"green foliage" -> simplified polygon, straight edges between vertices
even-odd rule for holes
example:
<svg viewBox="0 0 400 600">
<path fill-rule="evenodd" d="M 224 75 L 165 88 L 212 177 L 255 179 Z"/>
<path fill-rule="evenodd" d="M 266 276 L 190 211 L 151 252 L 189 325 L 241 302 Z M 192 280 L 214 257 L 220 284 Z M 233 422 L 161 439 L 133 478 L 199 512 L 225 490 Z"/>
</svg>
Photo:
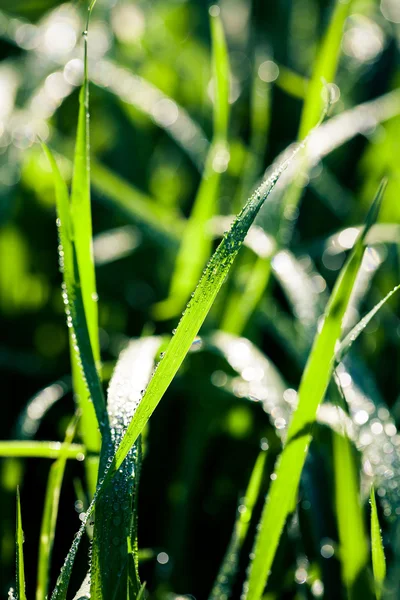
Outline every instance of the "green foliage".
<svg viewBox="0 0 400 600">
<path fill-rule="evenodd" d="M 400 513 L 397 350 L 399 345 L 398 302 L 398 150 L 399 114 L 397 18 L 393 3 L 311 0 L 273 3 L 226 0 L 209 8 L 200 2 L 102 2 L 70 3 L 5 1 L 0 16 L 0 114 L 0 288 L 0 317 L 4 317 L 0 361 L 6 410 L 0 447 L 0 571 L 5 573 L 3 596 L 12 582 L 16 554 L 16 586 L 8 597 L 26 598 L 25 584 L 44 600 L 54 586 L 53 575 L 62 566 L 51 599 L 166 600 L 190 597 L 227 600 L 242 596 L 248 600 L 325 597 L 365 600 L 373 593 L 388 600 L 397 599 L 400 557 L 395 515 Z M 370 541 L 364 519 L 370 481 L 377 487 L 378 507 L 372 489 Z M 383 181 L 363 227 L 359 225 L 379 181 L 389 178 L 382 211 Z M 22 483 L 28 510 L 24 508 L 25 565 L 19 487 Z M 61 554 L 80 523 L 64 562 Z M 54 227 L 54 203 L 58 228 L 58 260 Z M 16 534 L 14 524 L 15 488 L 17 492 Z M 38 552 L 34 549 L 42 513 Z"/>
</svg>

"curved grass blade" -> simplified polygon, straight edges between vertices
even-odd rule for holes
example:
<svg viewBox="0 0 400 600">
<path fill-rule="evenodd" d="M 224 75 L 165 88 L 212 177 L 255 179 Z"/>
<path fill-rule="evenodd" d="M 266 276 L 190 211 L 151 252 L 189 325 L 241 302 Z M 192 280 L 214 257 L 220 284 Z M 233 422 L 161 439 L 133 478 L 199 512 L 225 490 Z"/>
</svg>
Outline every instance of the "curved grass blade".
<svg viewBox="0 0 400 600">
<path fill-rule="evenodd" d="M 400 288 L 400 284 L 396 286 L 359 321 L 346 336 L 341 343 L 336 353 L 336 361 L 339 363 L 349 351 L 352 345 L 363 331 L 372 319 L 382 307 Z"/>
<path fill-rule="evenodd" d="M 98 498 L 107 487 L 111 479 L 124 461 L 171 382 L 182 363 L 202 325 L 233 263 L 247 233 L 261 207 L 290 161 L 300 149 L 300 145 L 288 160 L 282 163 L 273 173 L 256 191 L 250 198 L 223 239 L 210 261 L 180 321 L 175 334 L 171 340 L 162 359 L 157 366 L 138 407 L 119 445 L 113 460 L 107 467 L 100 481 L 92 501 L 86 512 L 86 516 L 75 538 L 62 569 L 52 596 L 52 600 L 65 600 L 70 576 L 77 549 L 85 530 L 85 525 L 93 510 Z"/>
<path fill-rule="evenodd" d="M 39 458 L 58 459 L 64 451 L 63 445 L 59 442 L 47 441 L 0 441 L 0 457 L 12 457 L 35 458 Z M 65 450 L 67 459 L 76 459 L 81 460 L 85 455 L 86 449 L 84 445 L 78 444 L 69 444 Z"/>
<path fill-rule="evenodd" d="M 38 566 L 36 596 L 36 600 L 46 600 L 48 593 L 49 577 L 52 552 L 55 534 L 61 488 L 68 456 L 69 449 L 75 435 L 79 418 L 77 415 L 71 422 L 67 429 L 64 442 L 61 447 L 59 456 L 56 462 L 51 466 L 48 481 L 41 527 L 40 536 Z"/>
<path fill-rule="evenodd" d="M 71 379 L 69 376 L 60 379 L 48 385 L 36 393 L 28 401 L 18 417 L 14 433 L 15 439 L 30 439 L 35 436 L 43 419 L 49 410 L 71 390 Z"/>
<path fill-rule="evenodd" d="M 139 439 L 129 452 L 125 461 L 114 477 L 111 485 L 107 486 L 96 504 L 96 515 L 92 551 L 91 574 L 91 596 L 95 598 L 126 600 L 127 588 L 132 598 L 136 597 L 141 587 L 138 570 L 137 513 L 137 499 L 141 459 L 141 443 Z M 111 429 L 111 443 L 103 447 L 106 454 L 104 462 L 110 462 L 141 399 L 142 391 L 146 386 L 151 376 L 154 367 L 155 359 L 161 343 L 161 338 L 153 337 L 146 337 L 133 341 L 121 354 L 110 382 L 107 406 Z"/>
<path fill-rule="evenodd" d="M 294 505 L 301 474 L 312 437 L 312 427 L 316 419 L 317 410 L 323 398 L 333 370 L 335 347 L 341 335 L 342 323 L 362 259 L 364 250 L 363 243 L 368 230 L 375 221 L 378 214 L 385 185 L 383 181 L 367 216 L 365 227 L 339 276 L 327 305 L 322 326 L 316 337 L 301 380 L 298 397 L 298 407 L 294 413 L 289 427 L 287 440 L 276 467 L 276 479 L 272 481 L 262 514 L 259 532 L 256 539 L 254 553 L 255 557 L 251 565 L 246 596 L 247 600 L 259 600 L 263 592 L 286 520 Z"/>
<path fill-rule="evenodd" d="M 226 553 L 215 583 L 209 596 L 209 600 L 217 600 L 230 597 L 232 587 L 237 569 L 239 554 L 246 536 L 251 519 L 254 506 L 258 498 L 262 481 L 267 451 L 262 451 L 259 455 L 255 463 L 245 495 L 239 506 L 233 533 Z"/>
<path fill-rule="evenodd" d="M 229 158 L 227 139 L 229 112 L 229 62 L 224 33 L 220 16 L 211 14 L 212 59 L 215 87 L 214 118 L 214 136 L 207 157 L 200 185 L 195 199 L 190 217 L 185 228 L 176 261 L 168 298 L 155 306 L 154 313 L 157 318 L 165 319 L 173 317 L 180 313 L 199 279 L 211 252 L 212 244 L 212 239 L 207 229 L 207 223 L 217 212 L 219 186 L 221 175 L 226 169 Z"/>
<path fill-rule="evenodd" d="M 377 600 L 380 600 L 382 593 L 382 589 L 386 576 L 386 563 L 379 521 L 376 504 L 374 487 L 372 485 L 370 494 L 371 512 L 371 541 L 372 561 L 375 586 L 375 592 Z"/>
<path fill-rule="evenodd" d="M 23 550 L 24 536 L 22 526 L 21 507 L 19 486 L 17 487 L 16 508 L 16 588 L 18 600 L 26 600 L 25 583 L 24 557 Z"/>
</svg>

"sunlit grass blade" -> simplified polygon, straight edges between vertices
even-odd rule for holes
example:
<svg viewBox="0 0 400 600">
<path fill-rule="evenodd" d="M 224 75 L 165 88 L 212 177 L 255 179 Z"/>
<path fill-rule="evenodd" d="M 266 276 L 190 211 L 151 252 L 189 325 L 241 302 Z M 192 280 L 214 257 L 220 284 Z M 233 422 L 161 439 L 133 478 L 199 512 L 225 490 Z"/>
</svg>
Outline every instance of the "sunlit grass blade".
<svg viewBox="0 0 400 600">
<path fill-rule="evenodd" d="M 326 308 L 322 325 L 316 337 L 301 380 L 298 395 L 298 407 L 294 413 L 290 424 L 286 443 L 276 465 L 276 478 L 272 481 L 263 512 L 254 550 L 255 559 L 251 564 L 246 596 L 247 600 L 259 600 L 263 592 L 286 520 L 293 507 L 302 471 L 312 437 L 312 427 L 316 419 L 317 410 L 323 398 L 331 376 L 334 364 L 335 347 L 340 338 L 343 320 L 362 259 L 364 250 L 364 240 L 367 232 L 377 218 L 385 185 L 384 182 L 380 187 L 366 219 L 366 225 L 337 280 Z"/>
<path fill-rule="evenodd" d="M 352 589 L 366 565 L 368 558 L 368 542 L 365 529 L 359 487 L 359 476 L 351 443 L 347 437 L 333 432 L 333 446 L 336 514 L 338 526 L 340 545 L 340 557 L 343 579 L 351 597 Z"/>
<path fill-rule="evenodd" d="M 345 337 L 340 344 L 340 345 L 336 352 L 336 361 L 340 362 L 350 349 L 353 344 L 372 319 L 384 305 L 400 288 L 400 284 L 396 286 L 379 302 L 357 323 Z"/>
<path fill-rule="evenodd" d="M 232 587 L 238 564 L 239 554 L 246 536 L 251 519 L 254 506 L 258 498 L 262 481 L 266 457 L 267 453 L 263 450 L 259 455 L 254 466 L 248 486 L 245 495 L 240 503 L 232 537 L 218 574 L 216 581 L 209 596 L 209 600 L 217 600 L 230 597 Z"/>
<path fill-rule="evenodd" d="M 141 460 L 141 442 L 139 439 L 129 452 L 126 460 L 111 483 L 97 502 L 91 565 L 91 595 L 95 598 L 125 600 L 127 586 L 137 594 L 141 586 L 138 571 L 137 500 Z M 109 386 L 107 406 L 111 429 L 111 443 L 103 447 L 104 459 L 103 464 L 112 460 L 115 451 L 125 432 L 127 425 L 140 402 L 142 390 L 146 387 L 153 370 L 156 356 L 161 343 L 161 337 L 144 337 L 130 343 L 127 349 L 122 352 L 118 361 Z"/>
<path fill-rule="evenodd" d="M 67 429 L 64 442 L 61 447 L 59 456 L 56 462 L 51 466 L 48 481 L 41 527 L 40 536 L 38 566 L 36 596 L 36 600 L 46 600 L 48 593 L 49 577 L 53 545 L 54 541 L 61 489 L 70 446 L 74 438 L 79 417 L 75 417 L 71 422 Z"/>
<path fill-rule="evenodd" d="M 375 585 L 375 592 L 377 600 L 380 600 L 382 596 L 382 590 L 386 575 L 386 562 L 381 532 L 375 497 L 375 492 L 374 487 L 371 487 L 370 499 L 371 509 L 371 540 L 372 562 Z"/>
<path fill-rule="evenodd" d="M 16 514 L 16 591 L 18 600 L 26 600 L 25 581 L 24 556 L 23 551 L 24 535 L 22 527 L 21 507 L 19 487 L 17 487 Z"/>
<path fill-rule="evenodd" d="M 66 451 L 66 458 L 82 460 L 85 455 L 85 446 L 80 444 L 69 444 L 65 451 L 61 442 L 47 441 L 18 441 L 0 441 L 0 457 L 42 458 L 52 459 L 56 459 L 60 457 L 60 454 Z"/>
<path fill-rule="evenodd" d="M 155 306 L 154 313 L 157 318 L 165 319 L 173 317 L 180 313 L 201 275 L 203 269 L 210 255 L 212 246 L 212 238 L 207 228 L 207 224 L 211 217 L 218 212 L 218 194 L 221 175 L 226 169 L 229 159 L 229 152 L 227 142 L 227 136 L 229 113 L 229 62 L 224 33 L 218 7 L 213 6 L 210 10 L 212 45 L 213 49 L 212 60 L 214 79 L 214 133 L 200 184 L 189 219 L 185 228 L 176 261 L 175 267 L 170 286 L 169 297 Z"/>
</svg>

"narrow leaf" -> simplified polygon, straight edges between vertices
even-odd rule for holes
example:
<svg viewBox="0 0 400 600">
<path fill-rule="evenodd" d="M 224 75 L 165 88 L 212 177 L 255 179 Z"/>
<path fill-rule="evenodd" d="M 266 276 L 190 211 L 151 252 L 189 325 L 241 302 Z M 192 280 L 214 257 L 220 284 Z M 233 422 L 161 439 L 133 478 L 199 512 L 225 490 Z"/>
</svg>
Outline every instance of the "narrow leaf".
<svg viewBox="0 0 400 600">
<path fill-rule="evenodd" d="M 36 600 L 43 600 L 47 599 L 51 559 L 53 546 L 59 505 L 60 493 L 70 446 L 75 435 L 76 429 L 78 422 L 78 417 L 75 417 L 67 429 L 64 442 L 61 447 L 59 456 L 56 462 L 51 466 L 48 481 L 41 527 L 39 549 Z"/>
<path fill-rule="evenodd" d="M 24 559 L 23 550 L 24 536 L 22 526 L 21 508 L 19 487 L 17 487 L 16 519 L 16 588 L 18 600 L 26 600 L 25 583 Z"/>
<path fill-rule="evenodd" d="M 368 557 L 368 545 L 364 522 L 359 489 L 359 478 L 351 443 L 347 437 L 333 432 L 333 447 L 335 482 L 336 513 L 338 526 L 340 545 L 340 559 L 344 581 L 351 597 L 351 590 L 361 572 L 365 568 Z"/>
<path fill-rule="evenodd" d="M 82 460 L 85 454 L 86 446 L 79 444 L 69 444 L 65 449 L 60 442 L 48 441 L 24 441 L 14 440 L 12 441 L 0 441 L 0 457 L 7 457 L 40 458 L 56 459 L 60 458 L 60 454 L 66 452 L 66 459 L 78 459 Z"/>
<path fill-rule="evenodd" d="M 336 352 L 336 361 L 340 362 L 350 349 L 352 345 L 367 326 L 372 319 L 382 307 L 400 288 L 400 284 L 396 286 L 359 321 L 344 338 Z"/>
<path fill-rule="evenodd" d="M 370 499 L 371 507 L 371 539 L 372 559 L 373 571 L 375 583 L 375 591 L 377 600 L 380 600 L 382 593 L 382 589 L 386 574 L 386 563 L 378 515 L 375 497 L 375 491 L 373 487 L 371 487 Z"/>
</svg>

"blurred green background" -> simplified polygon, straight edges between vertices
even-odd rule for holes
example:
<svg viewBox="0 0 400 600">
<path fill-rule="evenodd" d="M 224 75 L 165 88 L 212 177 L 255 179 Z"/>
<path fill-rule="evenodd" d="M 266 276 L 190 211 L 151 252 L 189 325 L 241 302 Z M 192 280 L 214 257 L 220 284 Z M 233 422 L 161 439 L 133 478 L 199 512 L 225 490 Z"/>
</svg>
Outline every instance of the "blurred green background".
<svg viewBox="0 0 400 600">
<path fill-rule="evenodd" d="M 162 231 L 170 221 L 189 215 L 200 178 L 201 167 L 212 132 L 212 97 L 208 3 L 198 0 L 98 0 L 90 27 L 89 60 L 91 79 L 91 151 L 93 163 L 93 215 L 102 355 L 108 372 L 127 340 L 142 333 L 170 333 L 177 321 L 154 321 L 152 306 L 167 296 L 177 243 Z M 48 397 L 64 396 L 47 414 L 35 437 L 60 441 L 74 407 L 70 390 L 68 337 L 60 290 L 54 198 L 50 170 L 36 139 L 44 139 L 60 154 L 65 177 L 70 178 L 82 65 L 83 2 L 61 4 L 50 0 L 2 0 L 0 10 L 0 361 L 2 396 L 1 440 L 31 434 L 18 431 L 17 419 L 30 397 L 57 381 L 47 392 Z M 272 448 L 268 459 L 270 471 L 280 443 L 260 406 L 246 402 L 218 386 L 218 373 L 231 371 L 223 359 L 212 352 L 192 353 L 155 414 L 145 440 L 146 454 L 141 485 L 139 547 L 154 549 L 154 556 L 142 564 L 143 576 L 160 595 L 164 589 L 206 598 L 230 535 L 238 498 L 243 493 L 263 436 Z M 318 45 L 332 13 L 332 0 L 222 0 L 220 6 L 230 54 L 231 78 L 230 160 L 223 172 L 219 197 L 222 215 L 237 212 L 270 162 L 296 138 L 303 100 Z M 372 120 L 364 135 L 357 136 L 322 160 L 309 176 L 291 249 L 298 257 L 314 262 L 319 274 L 317 293 L 331 286 L 344 260 L 344 250 L 331 252 L 325 241 L 338 230 L 360 224 L 382 175 L 390 177 L 381 217 L 383 222 L 399 224 L 400 97 L 383 124 Z M 329 475 L 329 435 L 321 428 L 305 474 L 307 485 L 296 523 L 285 535 L 271 582 L 272 598 L 319 597 L 313 581 L 324 572 L 325 598 L 341 598 L 338 560 L 320 556 L 320 540 L 337 540 Z M 345 28 L 332 116 L 396 89 L 399 79 L 400 8 L 397 0 L 354 0 Z M 49 460 L 2 460 L 1 501 L 1 592 L 4 596 L 12 582 L 14 566 L 14 497 L 16 483 L 21 485 L 28 585 L 34 578 L 40 520 Z M 290 387 L 296 388 L 309 344 L 297 340 L 296 317 L 276 281 L 270 282 L 266 306 L 255 312 L 244 333 L 273 360 Z M 370 393 L 387 401 L 397 421 L 400 417 L 399 389 L 400 325 L 396 300 L 372 322 L 359 345 L 361 378 L 371 379 Z M 63 491 L 55 548 L 55 576 L 79 524 L 72 481 L 83 476 L 82 464 L 70 462 Z M 399 281 L 399 258 L 396 244 L 381 244 L 376 252 L 373 277 L 362 305 L 361 315 Z M 254 90 L 261 96 L 263 118 L 270 123 L 265 136 L 251 149 L 251 100 Z M 153 208 L 160 226 L 153 226 L 128 207 L 139 198 Z M 223 292 L 205 325 L 209 331 L 218 325 L 227 296 Z M 306 555 L 312 576 L 305 586 L 295 579 L 300 558 Z M 75 575 L 77 586 L 86 571 L 87 560 L 83 543 Z M 247 250 L 233 275 L 240 290 L 240 269 L 246 270 L 252 258 Z M 112 176 L 121 177 L 136 190 L 127 192 Z M 295 354 L 284 334 L 293 327 Z M 164 565 L 154 557 L 165 551 L 171 559 Z M 310 505 L 318 498 L 319 512 L 310 515 Z M 241 568 L 245 570 L 247 547 Z"/>
</svg>

